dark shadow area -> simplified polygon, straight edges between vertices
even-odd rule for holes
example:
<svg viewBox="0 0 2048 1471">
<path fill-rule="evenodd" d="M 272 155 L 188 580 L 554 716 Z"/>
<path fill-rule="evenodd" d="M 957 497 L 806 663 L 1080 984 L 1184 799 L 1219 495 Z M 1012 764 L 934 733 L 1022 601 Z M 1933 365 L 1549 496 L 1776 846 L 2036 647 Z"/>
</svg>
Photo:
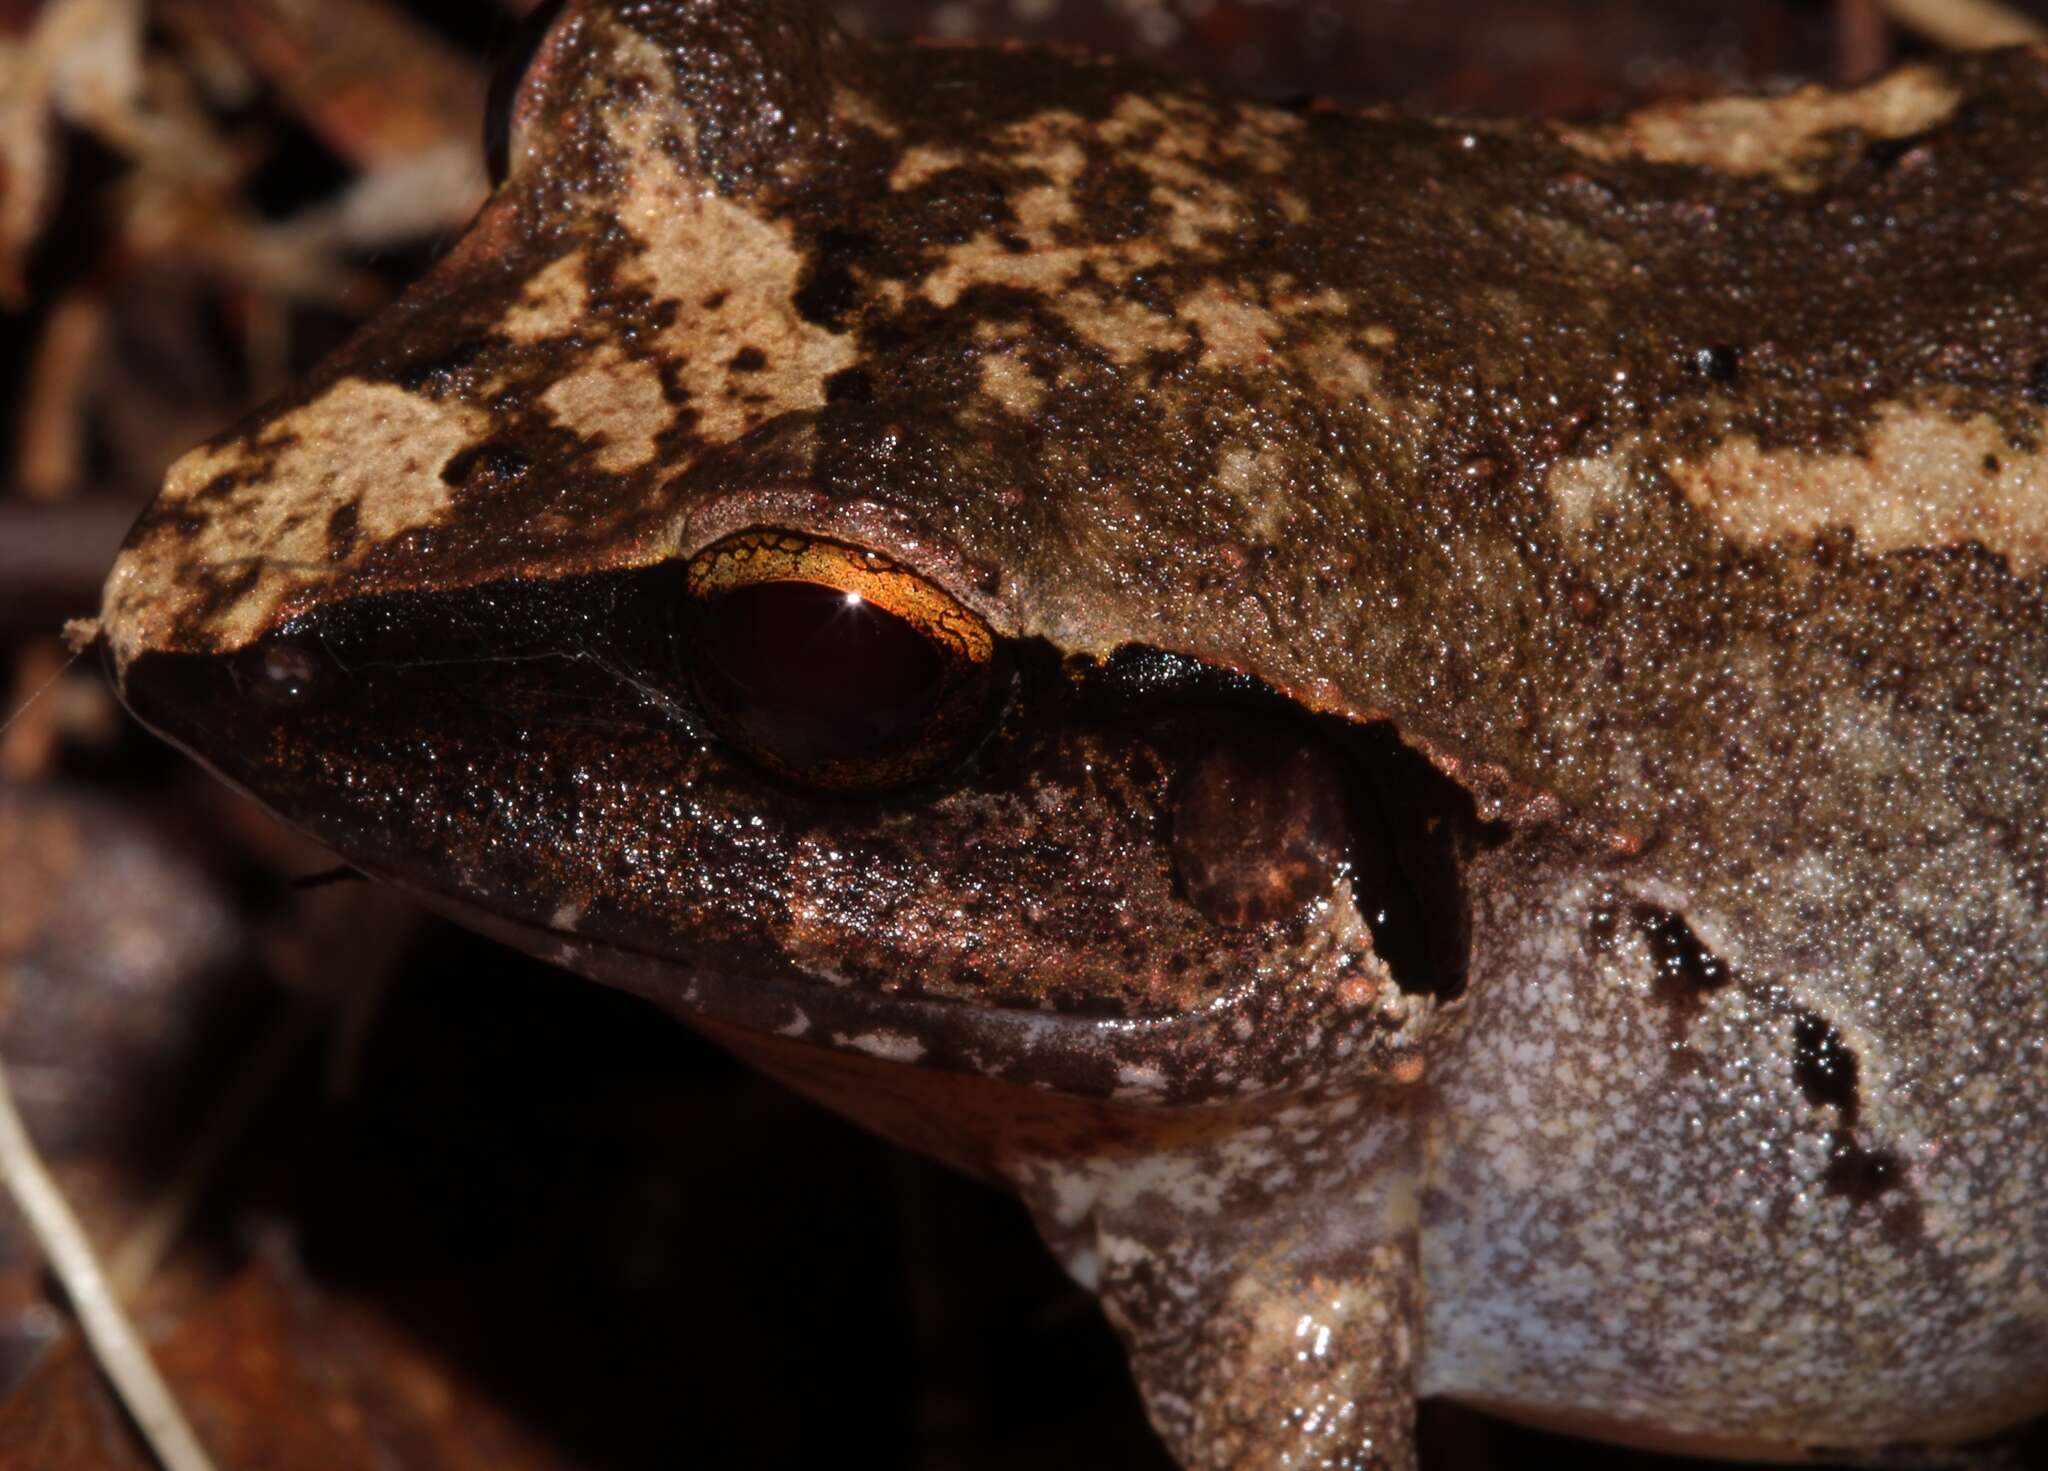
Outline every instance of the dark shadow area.
<svg viewBox="0 0 2048 1471">
<path fill-rule="evenodd" d="M 307 1095 L 277 1114 L 265 1145 L 313 1277 L 385 1308 L 585 1465 L 611 1467 L 834 1465 L 850 1454 L 876 1465 L 1022 1467 L 1058 1463 L 1164 1467 L 1106 1324 L 1042 1251 L 1020 1209 L 1006 1197 L 888 1147 L 756 1076 L 646 1005 L 438 927 L 430 931 L 379 1018 L 353 1096 L 329 1110 Z"/>
</svg>

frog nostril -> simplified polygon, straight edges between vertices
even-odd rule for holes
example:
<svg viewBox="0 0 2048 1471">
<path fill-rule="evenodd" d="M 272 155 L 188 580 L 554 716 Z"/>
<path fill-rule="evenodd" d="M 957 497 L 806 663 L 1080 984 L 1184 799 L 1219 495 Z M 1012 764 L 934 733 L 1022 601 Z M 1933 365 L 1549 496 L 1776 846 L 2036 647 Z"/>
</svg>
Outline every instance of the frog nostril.
<svg viewBox="0 0 2048 1471">
<path fill-rule="evenodd" d="M 1213 921 L 1231 928 L 1255 927 L 1288 918 L 1330 890 L 1349 867 L 1353 841 L 1341 770 L 1329 753 L 1309 744 L 1251 740 L 1231 740 L 1208 751 L 1180 783 L 1173 800 L 1171 839 L 1175 868 L 1189 900 Z"/>
<path fill-rule="evenodd" d="M 317 692 L 325 680 L 326 663 L 312 647 L 293 640 L 281 640 L 262 645 L 250 651 L 241 662 L 249 689 L 260 702 L 275 705 L 299 704 Z"/>
</svg>

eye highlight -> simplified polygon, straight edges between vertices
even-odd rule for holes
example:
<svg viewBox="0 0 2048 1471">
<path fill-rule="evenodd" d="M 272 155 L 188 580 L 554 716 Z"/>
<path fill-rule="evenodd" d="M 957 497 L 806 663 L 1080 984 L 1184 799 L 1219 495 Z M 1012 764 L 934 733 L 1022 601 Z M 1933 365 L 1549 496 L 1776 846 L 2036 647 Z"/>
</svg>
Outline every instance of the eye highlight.
<svg viewBox="0 0 2048 1471">
<path fill-rule="evenodd" d="M 726 741 L 780 776 L 837 792 L 873 791 L 918 780 L 959 756 L 983 731 L 995 691 L 996 640 L 985 623 L 944 591 L 875 552 L 784 531 L 755 529 L 729 536 L 693 557 L 687 575 L 692 672 L 700 703 Z"/>
</svg>

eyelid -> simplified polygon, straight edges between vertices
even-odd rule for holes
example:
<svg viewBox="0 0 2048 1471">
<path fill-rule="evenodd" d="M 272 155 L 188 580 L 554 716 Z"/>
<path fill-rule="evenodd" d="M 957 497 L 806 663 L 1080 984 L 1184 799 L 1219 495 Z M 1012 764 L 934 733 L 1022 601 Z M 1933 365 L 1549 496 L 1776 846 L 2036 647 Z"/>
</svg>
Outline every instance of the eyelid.
<svg viewBox="0 0 2048 1471">
<path fill-rule="evenodd" d="M 844 544 L 774 529 L 756 529 L 731 535 L 696 555 L 688 569 L 688 592 L 694 600 L 751 584 L 777 580 L 820 583 L 856 595 L 900 617 L 945 646 L 954 657 L 982 665 L 993 657 L 995 642 L 989 626 L 937 586 L 876 553 Z"/>
</svg>

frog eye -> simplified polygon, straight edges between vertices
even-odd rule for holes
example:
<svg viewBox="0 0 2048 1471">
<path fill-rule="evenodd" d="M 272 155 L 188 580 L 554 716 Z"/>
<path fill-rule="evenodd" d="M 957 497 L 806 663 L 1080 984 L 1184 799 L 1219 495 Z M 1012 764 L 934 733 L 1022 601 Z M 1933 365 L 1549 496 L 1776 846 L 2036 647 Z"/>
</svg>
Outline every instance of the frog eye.
<svg viewBox="0 0 2048 1471">
<path fill-rule="evenodd" d="M 696 555 L 687 572 L 692 672 L 700 702 L 715 728 L 729 743 L 775 773 L 808 785 L 843 792 L 871 791 L 918 780 L 958 757 L 983 732 L 996 684 L 996 640 L 985 622 L 936 586 L 874 552 L 778 530 L 751 530 L 726 538 Z"/>
</svg>

